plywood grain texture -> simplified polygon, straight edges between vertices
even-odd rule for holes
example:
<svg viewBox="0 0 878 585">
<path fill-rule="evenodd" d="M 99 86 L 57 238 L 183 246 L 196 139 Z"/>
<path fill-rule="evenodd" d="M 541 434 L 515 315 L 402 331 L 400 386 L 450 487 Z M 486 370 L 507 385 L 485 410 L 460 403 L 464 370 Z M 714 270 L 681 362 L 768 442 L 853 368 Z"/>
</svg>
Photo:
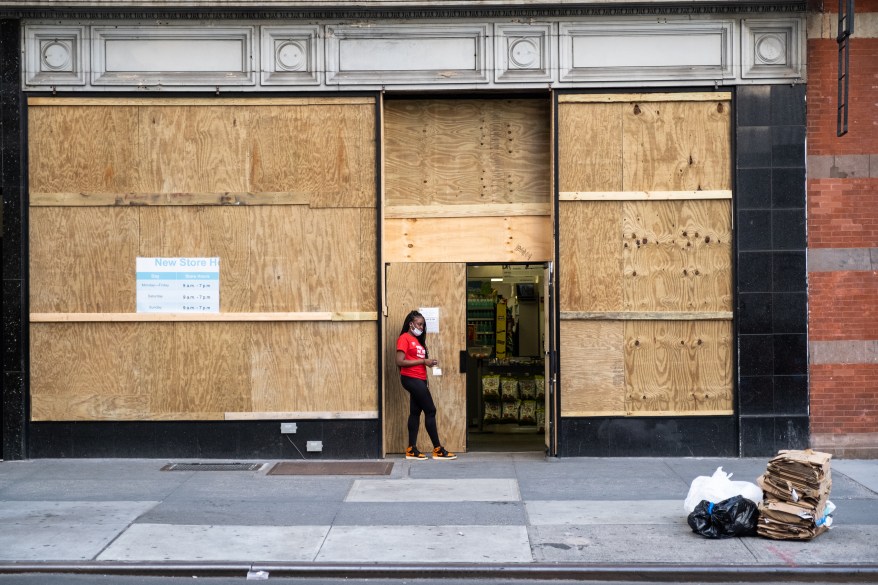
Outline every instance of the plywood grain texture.
<svg viewBox="0 0 878 585">
<path fill-rule="evenodd" d="M 559 109 L 558 142 L 559 192 L 581 191 L 621 191 L 623 176 L 623 104 L 589 104 L 561 103 Z"/>
<path fill-rule="evenodd" d="M 622 191 L 649 191 L 712 190 L 731 188 L 731 141 L 730 104 L 724 101 L 710 102 L 647 102 L 626 104 L 623 109 L 623 154 L 625 162 Z"/>
<path fill-rule="evenodd" d="M 30 292 L 30 309 L 37 312 L 133 312 L 135 308 L 135 292 L 134 269 L 138 248 L 139 221 L 136 210 L 108 208 L 35 208 L 30 211 L 29 229 Z"/>
<path fill-rule="evenodd" d="M 636 414 L 733 414 L 731 358 L 732 334 L 731 321 L 687 321 L 683 322 L 665 321 L 630 321 L 625 323 L 624 337 L 625 353 L 625 411 Z"/>
<path fill-rule="evenodd" d="M 519 99 L 491 100 L 453 99 L 449 100 L 386 100 L 384 111 L 384 134 L 386 190 L 385 204 L 389 206 L 500 203 L 541 203 L 550 200 L 549 100 Z"/>
<path fill-rule="evenodd" d="M 352 104 L 326 105 L 322 107 L 290 107 L 260 108 L 254 122 L 249 148 L 252 160 L 249 181 L 252 191 L 291 191 L 312 193 L 311 206 L 316 207 L 375 207 L 377 199 L 375 173 L 377 151 L 375 141 L 375 109 L 373 104 Z"/>
<path fill-rule="evenodd" d="M 625 414 L 625 392 L 623 340 L 624 323 L 620 321 L 563 321 L 559 324 L 560 346 L 560 380 L 561 416 L 617 416 Z"/>
<path fill-rule="evenodd" d="M 466 443 L 466 375 L 458 372 L 459 351 L 466 348 L 466 266 L 462 263 L 398 263 L 386 265 L 387 317 L 385 321 L 386 337 L 384 368 L 385 375 L 384 392 L 385 450 L 389 453 L 402 453 L 408 444 L 407 421 L 409 410 L 409 395 L 401 386 L 397 367 L 395 363 L 396 343 L 404 320 L 409 311 L 424 307 L 438 307 L 440 332 L 436 334 L 427 333 L 427 346 L 430 357 L 438 359 L 442 370 L 442 376 L 433 376 L 428 367 L 428 381 L 437 409 L 437 422 L 440 439 L 449 451 L 464 451 Z M 425 452 L 432 451 L 432 446 L 422 423 L 418 438 L 418 448 Z"/>
<path fill-rule="evenodd" d="M 375 176 L 376 157 L 374 100 L 321 99 L 292 103 L 280 98 L 275 105 L 266 100 L 255 100 L 249 107 L 246 102 L 143 99 L 112 106 L 113 100 L 104 100 L 103 105 L 72 99 L 69 107 L 32 101 L 29 111 L 31 192 L 37 194 L 36 204 L 109 205 L 136 203 L 159 205 L 262 203 L 267 199 L 288 203 L 305 201 L 313 207 L 375 207 L 377 198 Z"/>
<path fill-rule="evenodd" d="M 513 216 L 507 217 L 385 219 L 383 235 L 383 256 L 386 262 L 541 262 L 551 260 L 553 251 L 551 220 L 549 216 Z"/>
<path fill-rule="evenodd" d="M 732 303 L 731 278 L 731 228 L 730 201 L 681 201 L 625 202 L 622 206 L 623 247 L 622 252 L 624 311 L 730 311 Z"/>
<path fill-rule="evenodd" d="M 274 323 L 253 329 L 252 342 L 252 401 L 254 410 L 260 412 L 361 411 L 377 411 L 377 365 L 378 361 L 377 322 L 339 322 L 335 323 Z"/>
<path fill-rule="evenodd" d="M 559 100 L 560 213 L 559 224 L 559 277 L 561 320 L 561 395 L 563 416 L 638 416 L 719 415 L 732 413 L 731 342 L 732 293 L 731 288 L 731 127 L 728 95 L 710 101 L 696 95 L 672 95 L 663 100 L 656 96 L 603 99 Z M 565 150 L 571 170 L 579 160 L 595 161 L 586 171 L 564 173 Z M 602 172 L 606 181 L 594 177 L 598 169 L 614 169 Z M 618 161 L 616 168 L 606 161 Z"/>
<path fill-rule="evenodd" d="M 373 412 L 377 411 L 376 237 L 375 99 L 245 100 L 241 101 L 147 99 L 116 102 L 110 99 L 64 106 L 52 100 L 33 103 L 29 113 L 33 131 L 30 192 L 39 194 L 31 211 L 31 309 L 41 322 L 32 324 L 32 390 L 35 420 L 222 420 L 226 413 L 268 412 L 272 407 L 287 412 Z M 135 311 L 135 257 L 220 257 L 220 314 L 250 314 L 252 319 L 154 321 L 123 318 Z M 338 341 L 352 335 L 357 350 L 339 355 Z M 294 346 L 296 360 L 287 368 L 281 356 Z M 82 315 L 110 315 L 108 319 L 78 319 Z M 276 323 L 270 320 L 272 311 L 282 316 Z M 52 314 L 70 317 L 52 322 Z"/>
<path fill-rule="evenodd" d="M 31 192 L 125 192 L 133 190 L 137 182 L 137 108 L 103 106 L 87 108 L 70 107 L 44 108 L 30 108 L 28 114 L 28 138 L 29 184 Z M 107 135 L 123 137 L 120 141 L 106 140 Z M 95 128 L 102 128 L 103 132 L 96 132 Z"/>
<path fill-rule="evenodd" d="M 559 271 L 560 311 L 615 311 L 622 310 L 623 305 L 622 242 L 621 202 L 559 202 L 559 246 L 560 254 Z"/>
</svg>

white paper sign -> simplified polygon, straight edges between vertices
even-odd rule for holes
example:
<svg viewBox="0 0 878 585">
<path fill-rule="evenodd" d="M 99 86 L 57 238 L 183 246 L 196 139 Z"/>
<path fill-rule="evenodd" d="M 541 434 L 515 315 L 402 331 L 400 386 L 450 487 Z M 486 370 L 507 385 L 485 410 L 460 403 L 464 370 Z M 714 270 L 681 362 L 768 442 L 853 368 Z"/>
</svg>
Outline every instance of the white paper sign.
<svg viewBox="0 0 878 585">
<path fill-rule="evenodd" d="M 430 333 L 439 333 L 439 307 L 429 307 L 427 308 L 419 308 L 419 312 L 424 316 L 426 327 L 426 331 Z"/>
<path fill-rule="evenodd" d="M 219 258 L 138 258 L 136 260 L 136 304 L 138 313 L 219 313 Z"/>
</svg>

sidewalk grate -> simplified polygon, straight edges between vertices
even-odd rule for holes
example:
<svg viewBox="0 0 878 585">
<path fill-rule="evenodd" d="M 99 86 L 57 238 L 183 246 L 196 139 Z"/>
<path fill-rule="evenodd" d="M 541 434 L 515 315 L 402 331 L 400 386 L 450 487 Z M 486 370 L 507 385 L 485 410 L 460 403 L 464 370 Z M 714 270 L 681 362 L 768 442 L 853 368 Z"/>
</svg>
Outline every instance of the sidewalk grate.
<svg viewBox="0 0 878 585">
<path fill-rule="evenodd" d="M 255 471 L 259 470 L 263 467 L 264 463 L 199 463 L 170 463 L 162 467 L 160 471 Z"/>
<path fill-rule="evenodd" d="M 268 475 L 389 475 L 393 467 L 393 462 L 347 461 L 297 461 L 293 462 L 279 462 L 268 471 Z"/>
</svg>

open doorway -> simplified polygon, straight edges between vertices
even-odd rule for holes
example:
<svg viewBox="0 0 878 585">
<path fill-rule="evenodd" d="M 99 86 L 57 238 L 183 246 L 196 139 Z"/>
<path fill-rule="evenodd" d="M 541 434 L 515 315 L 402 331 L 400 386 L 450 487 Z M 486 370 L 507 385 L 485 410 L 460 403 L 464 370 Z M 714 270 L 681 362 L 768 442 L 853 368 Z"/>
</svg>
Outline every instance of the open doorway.
<svg viewBox="0 0 878 585">
<path fill-rule="evenodd" d="M 545 357 L 545 299 L 543 293 L 546 268 L 543 264 L 469 264 L 467 268 L 467 365 L 466 369 L 467 451 L 499 451 L 506 452 L 529 451 L 545 451 L 546 402 Z"/>
</svg>

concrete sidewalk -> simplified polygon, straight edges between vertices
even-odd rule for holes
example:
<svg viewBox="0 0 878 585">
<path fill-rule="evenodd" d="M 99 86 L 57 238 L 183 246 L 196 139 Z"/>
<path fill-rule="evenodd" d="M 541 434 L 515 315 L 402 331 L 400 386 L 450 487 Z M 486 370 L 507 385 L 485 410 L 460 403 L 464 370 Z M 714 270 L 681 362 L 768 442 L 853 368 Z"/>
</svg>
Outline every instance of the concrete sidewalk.
<svg viewBox="0 0 878 585">
<path fill-rule="evenodd" d="M 395 464 L 389 476 L 345 476 L 267 475 L 273 461 L 254 471 L 161 471 L 165 460 L 35 460 L 0 463 L 0 573 L 30 568 L 118 567 L 152 569 L 190 564 L 207 566 L 370 567 L 434 566 L 527 568 L 676 567 L 830 570 L 841 567 L 878 576 L 878 461 L 832 460 L 832 500 L 836 505 L 833 529 L 810 542 L 777 541 L 754 537 L 712 541 L 690 532 L 682 504 L 692 480 L 721 466 L 737 480 L 753 481 L 766 470 L 767 459 L 629 458 L 548 459 L 537 453 L 503 454 L 461 454 L 456 461 L 407 461 L 399 456 L 387 459 Z"/>
</svg>

